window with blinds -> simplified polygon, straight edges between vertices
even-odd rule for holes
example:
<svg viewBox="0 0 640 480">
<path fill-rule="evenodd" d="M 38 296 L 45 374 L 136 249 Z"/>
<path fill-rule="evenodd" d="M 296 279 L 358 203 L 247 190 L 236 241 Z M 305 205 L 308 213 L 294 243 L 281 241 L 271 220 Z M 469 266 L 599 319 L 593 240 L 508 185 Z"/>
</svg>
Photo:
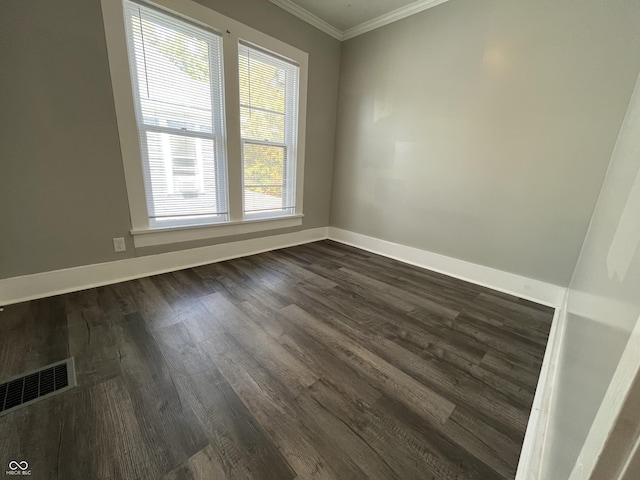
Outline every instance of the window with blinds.
<svg viewBox="0 0 640 480">
<path fill-rule="evenodd" d="M 130 66 L 138 129 L 140 137 L 141 153 L 150 226 L 210 223 L 228 220 L 227 180 L 225 151 L 222 67 L 222 40 L 218 34 L 153 8 L 126 0 L 124 6 Z"/>
<path fill-rule="evenodd" d="M 241 125 L 243 180 L 243 209 L 245 217 L 262 217 L 293 214 L 295 210 L 296 161 L 299 67 L 291 61 L 240 41 L 239 48 L 240 116 Z"/>
</svg>

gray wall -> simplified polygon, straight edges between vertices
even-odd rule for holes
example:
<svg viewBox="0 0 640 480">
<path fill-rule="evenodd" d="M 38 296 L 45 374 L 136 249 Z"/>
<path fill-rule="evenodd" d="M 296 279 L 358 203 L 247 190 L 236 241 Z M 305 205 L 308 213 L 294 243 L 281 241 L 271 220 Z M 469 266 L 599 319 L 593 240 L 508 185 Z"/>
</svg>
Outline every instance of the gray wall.
<svg viewBox="0 0 640 480">
<path fill-rule="evenodd" d="M 343 43 L 331 220 L 333 226 L 564 286 L 568 285 L 640 65 L 640 3 L 636 0 L 482 0 L 454 0 Z"/>
<path fill-rule="evenodd" d="M 341 44 L 335 40 L 265 0 L 200 0 L 201 3 L 309 53 L 309 74 L 307 140 L 305 171 L 305 219 L 302 227 L 272 232 L 135 250 L 129 232 L 130 222 L 99 0 L 3 0 L 0 18 L 0 263 L 0 278 L 108 261 L 130 257 L 328 225 L 334 148 L 335 122 Z M 127 253 L 113 253 L 112 237 L 126 237 Z"/>
<path fill-rule="evenodd" d="M 640 76 L 613 154 L 611 161 L 569 289 L 565 334 L 559 361 L 559 374 L 555 388 L 549 439 L 545 453 L 544 473 L 540 478 L 567 479 L 578 456 L 631 333 L 640 315 Z"/>
</svg>

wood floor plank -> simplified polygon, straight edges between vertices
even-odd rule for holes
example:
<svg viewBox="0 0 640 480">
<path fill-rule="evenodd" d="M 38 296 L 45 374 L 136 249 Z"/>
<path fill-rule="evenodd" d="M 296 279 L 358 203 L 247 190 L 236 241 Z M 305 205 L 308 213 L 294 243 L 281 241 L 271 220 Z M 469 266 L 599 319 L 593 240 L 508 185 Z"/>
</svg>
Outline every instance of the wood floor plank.
<svg viewBox="0 0 640 480">
<path fill-rule="evenodd" d="M 175 310 L 184 309 L 189 309 L 193 300 L 197 296 L 195 292 L 191 292 L 180 283 L 180 276 L 175 274 L 175 272 L 170 272 L 164 274 L 156 275 L 149 277 L 151 281 L 162 295 L 167 303 Z"/>
<path fill-rule="evenodd" d="M 471 407 L 490 422 L 496 422 L 502 430 L 515 437 L 526 427 L 529 412 L 513 402 L 505 395 L 468 374 L 462 369 L 424 351 L 419 356 L 399 344 L 379 335 L 376 328 L 370 329 L 359 324 L 353 325 L 347 316 L 336 313 L 329 315 L 320 315 L 324 322 L 355 343 L 363 346 L 386 361 L 391 362 L 405 373 L 457 405 L 462 404 Z"/>
<path fill-rule="evenodd" d="M 437 302 L 416 294 L 398 288 L 392 284 L 382 282 L 344 267 L 340 267 L 340 271 L 355 278 L 360 284 L 366 286 L 378 295 L 384 295 L 384 298 L 395 299 L 406 302 L 414 307 L 408 311 L 410 311 L 417 307 L 426 312 L 429 312 L 444 318 L 454 318 L 460 313 L 459 309 L 445 306 L 441 302 Z"/>
<path fill-rule="evenodd" d="M 404 408 L 402 404 L 384 395 L 373 406 L 379 411 L 375 415 L 391 417 L 397 424 L 397 429 L 400 435 L 406 437 L 408 442 L 421 442 L 428 446 L 429 450 L 435 453 L 439 457 L 459 470 L 464 478 L 480 478 L 488 480 L 503 477 L 494 470 L 483 461 L 487 458 L 482 455 L 476 456 L 477 451 L 469 450 L 458 442 L 461 438 L 450 428 L 442 429 L 431 424 L 423 418 L 416 415 L 409 409 Z"/>
<path fill-rule="evenodd" d="M 388 416 L 379 412 L 371 405 L 347 394 L 346 390 L 334 389 L 321 381 L 312 386 L 311 393 L 314 399 L 328 411 L 348 425 L 380 458 L 394 473 L 398 478 L 420 479 L 418 478 L 441 479 L 461 478 L 461 472 L 425 446 L 424 442 L 409 439 L 402 430 L 398 428 L 393 416 Z"/>
<path fill-rule="evenodd" d="M 400 370 L 356 343 L 342 336 L 335 330 L 319 321 L 294 304 L 281 310 L 283 316 L 293 323 L 302 325 L 326 346 L 345 360 L 350 361 L 360 370 L 364 372 L 392 396 L 402 397 L 412 404 L 412 407 L 422 414 L 441 422 L 445 421 L 454 409 L 455 405 L 425 386 L 421 384 Z"/>
<path fill-rule="evenodd" d="M 526 337 L 502 328 L 498 325 L 492 325 L 483 321 L 479 321 L 468 313 L 462 311 L 452 322 L 455 326 L 455 328 L 465 332 L 482 342 L 498 350 L 520 358 L 524 356 L 532 361 L 532 363 L 541 363 L 544 353 L 540 345 L 536 342 Z"/>
<path fill-rule="evenodd" d="M 208 442 L 190 407 L 182 403 L 174 381 L 162 352 L 139 314 L 131 314 L 124 317 L 121 327 L 121 335 L 118 341 L 123 375 L 135 412 L 146 442 L 155 455 L 154 460 L 166 471 L 178 465 L 206 446 Z"/>
<path fill-rule="evenodd" d="M 263 372 L 258 364 L 247 356 L 242 350 L 226 333 L 214 339 L 204 341 L 203 346 L 234 390 L 243 401 L 249 410 L 267 432 L 272 440 L 276 443 L 284 456 L 297 473 L 304 478 L 316 479 L 333 478 L 354 478 L 341 476 L 338 471 L 346 459 L 335 458 L 336 463 L 332 463 L 323 457 L 319 450 L 326 445 L 315 445 L 312 440 L 315 436 L 295 413 L 296 405 L 286 400 L 289 395 L 285 392 Z M 355 474 L 354 469 L 348 469 L 350 474 Z"/>
<path fill-rule="evenodd" d="M 513 480 L 553 316 L 553 309 L 332 241 L 323 241 L 5 307 L 0 313 L 0 379 L 74 356 L 78 387 L 0 417 L 0 451 L 28 461 L 37 479 L 255 479 L 259 480 L 356 479 Z"/>
<path fill-rule="evenodd" d="M 176 383 L 183 403 L 189 404 L 209 441 L 209 445 L 181 466 L 174 474 L 181 472 L 192 472 L 202 462 L 222 470 L 224 475 L 216 478 L 240 479 L 246 478 L 279 480 L 293 478 L 294 474 L 289 465 L 219 371 L 189 334 L 189 329 L 183 324 L 175 324 L 154 332 L 154 336 L 158 340 Z M 210 459 L 207 463 L 202 455 Z"/>
<path fill-rule="evenodd" d="M 510 379 L 486 369 L 484 365 L 491 365 L 500 372 L 505 371 L 503 366 L 496 361 L 508 362 L 506 371 L 515 375 L 524 370 L 522 363 L 515 365 L 497 351 L 471 337 L 461 334 L 448 326 L 438 316 L 422 315 L 419 321 L 410 316 L 405 315 L 392 317 L 392 321 L 382 313 L 356 297 L 350 297 L 350 303 L 332 301 L 333 294 L 321 296 L 311 293 L 314 298 L 320 298 L 319 303 L 327 307 L 326 312 L 344 318 L 357 320 L 359 316 L 365 316 L 369 322 L 369 328 L 416 354 L 428 359 L 434 356 L 465 372 L 483 382 L 529 409 L 531 405 L 539 368 L 527 369 L 526 379 L 520 377 L 518 381 L 512 383 Z M 299 290 L 308 297 L 309 291 L 304 288 Z M 301 303 L 308 305 L 306 297 Z"/>
<path fill-rule="evenodd" d="M 346 291 L 366 299 L 377 305 L 383 306 L 392 311 L 402 313 L 410 312 L 416 309 L 414 305 L 406 300 L 382 291 L 375 291 L 361 284 L 358 278 L 343 271 L 338 268 L 334 268 L 323 266 L 316 264 L 312 264 L 308 268 L 312 271 L 324 277 L 332 280 L 340 286 Z"/>
<path fill-rule="evenodd" d="M 482 461 L 505 478 L 515 478 L 517 460 L 522 443 L 514 441 L 483 422 L 474 415 L 466 412 L 460 408 L 456 408 L 443 430 L 448 437 L 453 439 L 474 456 Z"/>
<path fill-rule="evenodd" d="M 106 313 L 98 302 L 92 302 L 91 299 L 97 299 L 98 291 L 92 290 L 66 295 L 69 354 L 75 358 L 75 363 L 82 368 L 76 368 L 76 376 L 78 383 L 84 386 L 90 386 L 121 375 L 120 352 L 116 340 L 117 319 L 123 318 L 116 312 Z"/>
<path fill-rule="evenodd" d="M 533 367 L 541 365 L 543 353 L 543 349 L 523 337 L 506 332 L 496 327 L 477 320 L 463 312 L 454 319 L 445 319 L 442 323 L 447 327 L 473 340 L 488 350 L 493 350 L 512 358 L 517 362 Z M 419 321 L 427 323 L 433 323 L 432 318 L 425 312 L 415 310 L 406 314 Z"/>
<path fill-rule="evenodd" d="M 68 338 L 66 314 L 63 298 L 59 296 L 6 306 L 0 313 L 0 374 L 0 380 L 39 368 L 45 365 L 62 360 L 68 357 Z"/>
<path fill-rule="evenodd" d="M 461 301 L 476 298 L 480 293 L 488 291 L 484 288 L 437 272 L 431 271 L 392 259 L 370 253 L 365 257 L 350 255 L 346 255 L 333 265 L 347 266 L 351 269 L 401 288 L 414 291 L 414 293 L 423 294 L 440 302 L 446 302 L 452 298 L 456 299 L 453 305 L 458 307 Z"/>
<path fill-rule="evenodd" d="M 173 312 L 165 297 L 149 276 L 135 280 L 131 289 L 135 291 L 135 295 L 134 299 L 136 303 L 138 313 L 145 314 L 155 312 Z"/>
<path fill-rule="evenodd" d="M 210 314 L 210 321 L 217 322 L 221 329 L 229 334 L 255 358 L 272 374 L 288 384 L 290 388 L 303 389 L 314 383 L 319 377 L 301 363 L 279 344 L 270 340 L 268 334 L 251 322 L 245 319 L 245 315 L 221 294 L 213 294 L 200 299 Z"/>
<path fill-rule="evenodd" d="M 59 438 L 54 439 L 59 456 L 57 460 L 58 470 L 56 478 L 75 480 L 89 478 L 100 480 L 119 478 L 143 479 L 160 477 L 162 470 L 161 464 L 154 460 L 153 452 L 146 443 L 131 399 L 122 377 L 115 377 L 90 387 L 82 387 L 69 393 L 64 397 L 60 419 L 62 423 L 62 432 Z"/>
<path fill-rule="evenodd" d="M 203 480 L 218 479 L 223 480 L 229 478 L 226 474 L 223 468 L 219 463 L 211 446 L 207 446 L 202 450 L 193 455 L 186 463 L 173 470 L 164 476 L 162 480 Z"/>
<path fill-rule="evenodd" d="M 133 298 L 132 288 L 130 282 L 124 282 L 103 286 L 96 289 L 99 304 L 106 314 L 117 313 L 123 315 L 137 312 L 137 307 Z"/>
<path fill-rule="evenodd" d="M 456 310 L 460 310 L 488 322 L 495 321 L 502 327 L 515 328 L 515 332 L 546 342 L 546 334 L 549 330 L 551 308 L 540 309 L 519 301 L 514 301 L 512 297 L 504 297 L 493 292 L 489 293 L 486 288 L 468 284 L 464 282 L 396 262 L 397 269 L 382 268 L 372 269 L 371 263 L 383 265 L 389 260 L 374 255 L 365 261 L 357 258 L 346 257 L 341 260 L 342 264 L 352 270 L 417 295 L 425 297 L 439 304 Z M 437 289 L 432 288 L 437 285 Z"/>
<path fill-rule="evenodd" d="M 327 289 L 335 287 L 336 283 L 332 281 L 314 273 L 306 268 L 301 267 L 276 253 L 268 252 L 262 255 L 253 257 L 256 262 L 278 272 L 291 282 L 295 282 L 303 280 L 321 289 Z"/>
<path fill-rule="evenodd" d="M 302 286 L 297 289 L 297 304 L 323 317 L 330 315 L 338 317 L 354 327 L 384 335 L 394 341 L 399 338 L 414 342 L 419 349 L 427 351 L 455 365 L 461 365 L 469 363 L 479 364 L 487 353 L 487 347 L 468 338 L 448 332 L 446 328 L 441 328 L 442 318 L 433 313 L 433 322 L 438 328 L 431 328 L 407 315 L 393 314 L 358 296 L 349 296 L 349 302 L 344 301 L 345 292 L 340 287 L 326 292 L 319 292 Z"/>
<path fill-rule="evenodd" d="M 0 456 L 2 460 L 0 468 L 3 473 L 8 470 L 7 465 L 12 460 L 20 462 L 27 461 L 33 474 L 31 478 L 40 479 L 47 479 L 64 478 L 58 475 L 59 458 L 61 451 L 59 446 L 64 420 L 64 411 L 59 397 L 51 397 L 33 405 L 28 409 L 22 409 L 0 417 Z"/>
<path fill-rule="evenodd" d="M 367 479 L 376 479 L 385 480 L 398 478 L 398 476 L 389 465 L 375 451 L 354 427 L 329 411 L 326 407 L 316 400 L 308 391 L 296 398 L 303 412 L 306 412 L 314 418 L 314 424 L 323 431 L 323 435 L 334 443 L 339 450 L 347 454 Z"/>
<path fill-rule="evenodd" d="M 499 352 L 493 351 L 488 351 L 484 357 L 480 365 L 484 368 L 515 384 L 523 385 L 533 390 L 536 384 L 541 365 L 536 363 L 532 364 L 523 361 L 519 361 Z"/>
<path fill-rule="evenodd" d="M 547 324 L 535 322 L 534 320 L 521 318 L 516 314 L 511 313 L 507 314 L 495 312 L 493 308 L 489 309 L 482 306 L 481 295 L 472 308 L 468 307 L 464 309 L 464 314 L 510 333 L 521 336 L 532 342 L 534 342 L 541 346 L 545 345 L 547 341 L 549 328 Z"/>
<path fill-rule="evenodd" d="M 322 343 L 317 340 L 304 329 L 292 324 L 285 324 L 274 314 L 269 314 L 261 310 L 250 301 L 242 303 L 239 307 L 247 314 L 247 319 L 254 322 L 262 328 L 278 343 L 323 380 L 337 390 L 345 390 L 371 404 L 382 395 L 381 391 L 374 386 L 366 375 L 353 368 L 352 364 L 343 361 L 326 349 Z"/>
<path fill-rule="evenodd" d="M 452 368 L 448 363 L 428 354 L 424 354 L 420 357 L 397 344 L 382 337 L 371 335 L 367 336 L 354 330 L 347 332 L 342 331 L 345 335 L 355 340 L 383 359 L 394 364 L 398 368 L 456 405 L 465 405 L 470 407 L 484 418 L 497 423 L 505 430 L 516 436 L 526 428 L 528 413 L 515 405 L 499 392 L 485 385 L 459 369 Z"/>
</svg>

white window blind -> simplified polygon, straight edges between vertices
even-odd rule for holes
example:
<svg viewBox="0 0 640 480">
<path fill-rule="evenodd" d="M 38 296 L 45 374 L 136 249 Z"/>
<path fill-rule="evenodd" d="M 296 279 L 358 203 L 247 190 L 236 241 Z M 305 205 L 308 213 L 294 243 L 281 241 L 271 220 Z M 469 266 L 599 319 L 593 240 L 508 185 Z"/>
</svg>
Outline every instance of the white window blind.
<svg viewBox="0 0 640 480">
<path fill-rule="evenodd" d="M 228 220 L 227 180 L 225 151 L 222 67 L 222 40 L 218 34 L 179 18 L 131 1 L 125 1 L 125 14 L 129 56 L 144 175 L 148 214 L 151 226 L 209 223 Z"/>
<path fill-rule="evenodd" d="M 295 210 L 296 153 L 298 112 L 299 67 L 291 61 L 241 42 L 239 48 L 240 105 L 243 166 L 243 196 L 245 217 L 256 217 L 294 214 Z"/>
</svg>

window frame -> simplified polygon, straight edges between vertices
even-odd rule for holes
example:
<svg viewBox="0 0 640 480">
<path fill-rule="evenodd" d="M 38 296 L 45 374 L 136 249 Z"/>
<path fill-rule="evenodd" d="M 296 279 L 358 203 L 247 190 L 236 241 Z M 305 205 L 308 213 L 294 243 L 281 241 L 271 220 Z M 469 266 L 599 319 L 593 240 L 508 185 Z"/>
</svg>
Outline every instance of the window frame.
<svg viewBox="0 0 640 480">
<path fill-rule="evenodd" d="M 245 146 L 250 145 L 271 146 L 281 148 L 284 150 L 285 169 L 292 171 L 295 178 L 296 172 L 296 167 L 297 151 L 289 152 L 290 148 L 295 146 L 298 133 L 286 128 L 287 109 L 295 109 L 289 113 L 297 119 L 298 113 L 295 108 L 299 101 L 294 90 L 289 91 L 293 87 L 285 81 L 285 111 L 283 114 L 285 122 L 284 138 L 282 142 L 278 142 L 242 137 L 241 131 L 241 152 L 243 171 L 242 185 L 243 193 L 243 211 L 244 219 L 264 219 L 273 216 L 284 217 L 290 215 L 283 212 L 275 214 L 271 214 L 267 212 L 253 211 L 246 211 L 245 197 L 244 194 L 246 188 L 244 171 L 245 163 Z M 286 194 L 289 198 L 286 203 L 295 205 L 296 201 L 295 194 L 297 190 L 295 184 L 292 192 L 287 190 L 286 185 L 286 178 L 283 177 L 283 196 Z M 253 45 L 248 42 L 244 41 L 244 46 L 247 48 L 257 50 L 269 55 L 273 52 L 266 51 L 258 45 Z M 276 53 L 275 58 L 262 59 L 262 61 L 270 62 L 273 67 L 278 68 L 277 60 L 279 56 Z M 240 103 L 240 109 L 245 108 L 250 109 L 254 107 Z M 292 155 L 294 161 L 289 164 L 289 155 Z M 281 59 L 281 61 L 289 62 L 289 59 Z M 299 84 L 300 71 L 298 75 L 297 83 Z"/>
<path fill-rule="evenodd" d="M 136 248 L 278 229 L 301 225 L 303 214 L 303 196 L 308 64 L 308 54 L 292 46 L 190 0 L 155 0 L 151 2 L 136 0 L 217 32 L 222 39 L 225 141 L 227 162 L 229 221 L 215 223 L 158 227 L 150 223 L 146 200 L 143 168 L 127 46 L 123 0 L 101 0 L 109 64 L 131 220 L 131 230 Z M 299 67 L 299 78 L 295 178 L 295 212 L 291 215 L 279 214 L 273 217 L 247 218 L 243 212 L 243 163 L 240 127 L 239 59 L 238 46 L 241 41 L 295 62 Z"/>
<path fill-rule="evenodd" d="M 220 65 L 216 65 L 209 57 L 211 75 L 209 88 L 211 93 L 213 130 L 208 134 L 192 128 L 182 128 L 176 125 L 152 123 L 145 122 L 143 111 L 143 100 L 140 94 L 139 74 L 136 62 L 139 58 L 128 58 L 137 128 L 140 136 L 141 160 L 145 182 L 145 188 L 152 185 L 151 175 L 148 159 L 146 167 L 144 156 L 149 155 L 148 139 L 150 135 L 160 135 L 165 166 L 165 177 L 169 195 L 176 195 L 174 168 L 171 140 L 178 138 L 191 139 L 196 143 L 196 157 L 198 157 L 198 145 L 205 139 L 213 142 L 215 154 L 214 155 L 217 205 L 225 212 L 208 215 L 195 214 L 191 217 L 181 218 L 172 217 L 164 218 L 148 214 L 157 206 L 151 206 L 151 192 L 145 191 L 146 204 L 150 228 L 166 228 L 196 225 L 210 225 L 227 221 L 227 164 L 225 142 L 225 130 L 224 99 L 217 96 L 218 91 L 222 96 L 222 80 L 224 72 L 222 67 L 222 39 L 219 33 L 198 25 L 191 25 L 198 27 L 198 40 L 207 43 L 209 49 L 215 48 L 220 57 Z M 205 193 L 204 184 L 204 171 L 201 155 L 196 160 L 195 170 L 200 184 L 199 193 Z M 125 1 L 123 0 L 126 38 L 127 42 L 132 41 L 133 32 L 131 23 L 127 20 Z M 181 20 L 174 15 L 169 14 L 170 21 L 164 18 L 155 18 L 154 22 L 159 22 L 166 28 L 173 29 L 172 20 Z M 146 7 L 153 11 L 167 13 L 148 3 L 131 0 L 126 3 Z M 128 44 L 128 54 L 136 49 Z M 212 36 L 217 37 L 214 45 L 211 40 Z M 175 118 L 173 123 L 184 123 Z"/>
</svg>

